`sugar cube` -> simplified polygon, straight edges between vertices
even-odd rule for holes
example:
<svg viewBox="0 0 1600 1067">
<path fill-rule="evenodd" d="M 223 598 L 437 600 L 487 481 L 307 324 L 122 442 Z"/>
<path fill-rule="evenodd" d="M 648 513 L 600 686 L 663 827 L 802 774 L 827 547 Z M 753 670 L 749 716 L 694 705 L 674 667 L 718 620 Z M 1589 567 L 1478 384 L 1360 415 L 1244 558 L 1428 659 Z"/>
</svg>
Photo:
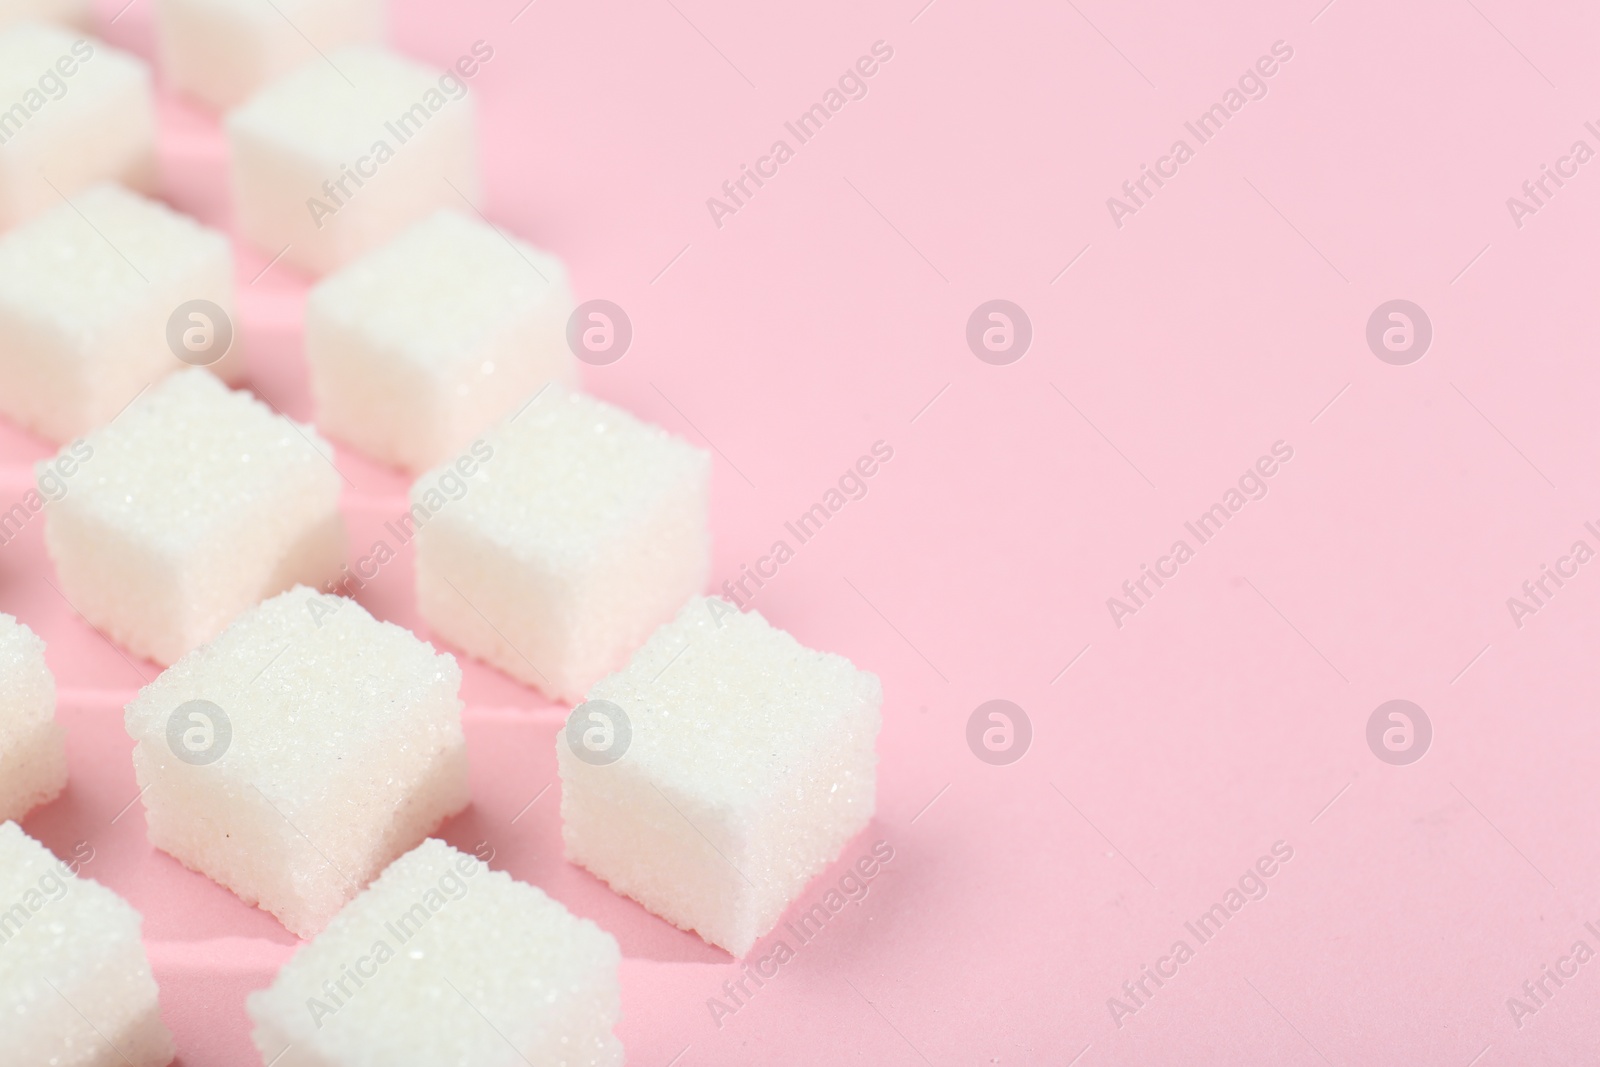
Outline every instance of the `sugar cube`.
<svg viewBox="0 0 1600 1067">
<path fill-rule="evenodd" d="M 623 670 L 596 683 L 556 741 L 566 857 L 674 924 L 742 957 L 777 922 L 786 907 L 869 821 L 875 809 L 875 753 L 882 697 L 879 680 L 838 655 L 809 650 L 754 612 L 740 613 L 722 600 L 695 598 L 646 642 Z"/>
<path fill-rule="evenodd" d="M 158 990 L 140 937 L 141 916 L 116 893 L 77 873 L 95 854 L 87 841 L 76 846 L 70 863 L 58 858 L 13 822 L 0 822 L 0 1019 L 5 1019 L 0 1061 L 8 1067 L 165 1067 L 176 1054 L 172 1038 L 159 1017 Z"/>
<path fill-rule="evenodd" d="M 386 866 L 467 804 L 467 767 L 461 722 L 460 671 L 455 661 L 394 624 L 375 620 L 357 603 L 299 586 L 246 611 L 218 637 L 187 655 L 142 690 L 126 709 L 126 729 L 135 742 L 134 764 L 146 811 L 149 839 L 156 847 L 276 916 L 292 933 L 311 937 Z"/>
<path fill-rule="evenodd" d="M 439 208 L 478 200 L 479 183 L 474 112 L 465 82 L 452 71 L 438 73 L 376 45 L 351 45 L 337 50 L 267 86 L 226 118 L 239 232 L 269 254 L 319 275 L 353 261 Z"/>
<path fill-rule="evenodd" d="M 45 541 L 65 597 L 84 618 L 126 648 L 165 666 L 220 632 L 240 611 L 299 582 L 320 583 L 337 575 L 345 553 L 344 521 L 337 507 L 341 481 L 325 442 L 246 393 L 231 391 L 207 371 L 191 367 L 153 385 L 112 422 L 87 436 L 78 450 L 63 449 L 55 463 L 37 467 L 42 496 L 47 472 L 88 450 L 62 495 L 46 504 Z"/>
<path fill-rule="evenodd" d="M 24 21 L 54 22 L 82 29 L 90 28 L 92 17 L 92 3 L 88 0 L 0 0 L 0 29 Z"/>
<path fill-rule="evenodd" d="M 575 361 L 565 342 L 565 327 L 574 305 L 562 262 L 463 214 L 446 209 L 407 230 L 401 236 L 320 282 L 309 296 L 306 319 L 306 350 L 320 429 L 387 463 L 420 473 L 456 453 L 548 380 L 576 384 Z"/>
<path fill-rule="evenodd" d="M 710 463 L 708 453 L 585 394 L 552 383 L 487 435 L 473 453 L 420 478 L 411 491 L 412 508 L 401 524 L 415 530 L 418 609 L 436 635 L 557 699 L 577 700 L 595 680 L 621 665 L 650 632 L 704 585 L 709 563 L 708 494 Z"/>
<path fill-rule="evenodd" d="M 260 87 L 305 63 L 319 60 L 319 54 L 347 44 L 381 40 L 385 21 L 383 0 L 158 0 L 156 14 L 163 71 L 169 84 L 219 111 L 239 105 Z"/>
<path fill-rule="evenodd" d="M 0 612 L 0 820 L 21 820 L 32 808 L 56 798 L 67 782 L 64 734 L 55 717 L 55 685 L 44 658 L 44 642 L 14 617 Z"/>
<path fill-rule="evenodd" d="M 141 190 L 153 190 L 156 182 L 155 129 L 149 68 L 142 60 L 63 27 L 25 21 L 0 31 L 0 230 L 9 227 L 107 178 Z"/>
<path fill-rule="evenodd" d="M 577 918 L 543 892 L 431 838 L 397 860 L 282 969 L 269 989 L 250 995 L 245 1006 L 255 1025 L 252 1037 L 264 1061 L 280 1067 L 364 1067 L 379 1064 L 563 1065 L 567 1067 L 612 1067 L 623 1063 L 623 1048 L 611 1031 L 619 1016 L 619 948 L 613 937 L 588 920 Z"/>
<path fill-rule="evenodd" d="M 233 339 L 234 290 L 232 253 L 226 237 L 159 203 L 110 184 L 103 183 L 0 237 L 0 413 L 56 443 L 93 429 L 114 417 L 145 385 L 188 364 L 208 364 L 215 373 L 234 380 L 243 369 L 243 346 Z"/>
</svg>

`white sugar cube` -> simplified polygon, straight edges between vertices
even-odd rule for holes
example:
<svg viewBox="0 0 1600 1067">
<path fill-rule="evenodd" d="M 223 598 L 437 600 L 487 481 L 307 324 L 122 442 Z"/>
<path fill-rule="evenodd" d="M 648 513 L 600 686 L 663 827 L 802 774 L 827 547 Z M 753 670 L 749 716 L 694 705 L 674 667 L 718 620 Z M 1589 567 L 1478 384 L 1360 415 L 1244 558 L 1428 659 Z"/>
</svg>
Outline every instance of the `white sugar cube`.
<svg viewBox="0 0 1600 1067">
<path fill-rule="evenodd" d="M 92 3 L 88 0 L 0 0 L 0 28 L 7 27 L 18 22 L 33 21 L 59 23 L 81 29 L 90 29 L 92 18 Z"/>
<path fill-rule="evenodd" d="M 418 473 L 452 456 L 548 380 L 576 384 L 576 363 L 565 341 L 565 325 L 574 305 L 562 262 L 454 211 L 443 211 L 408 229 L 400 237 L 323 280 L 310 294 L 306 319 L 306 350 L 319 428 L 382 461 Z"/>
<path fill-rule="evenodd" d="M 299 582 L 320 584 L 338 574 L 345 552 L 344 523 L 337 506 L 342 479 L 330 461 L 331 449 L 315 435 L 246 393 L 230 391 L 211 374 L 196 367 L 168 377 L 148 389 L 127 410 L 83 441 L 90 453 L 67 483 L 65 494 L 47 504 L 45 539 L 64 596 L 88 621 L 124 647 L 165 666 L 218 633 L 242 610 Z M 37 468 L 43 495 L 47 467 Z"/>
<path fill-rule="evenodd" d="M 149 68 L 143 61 L 66 28 L 25 21 L 0 32 L 0 230 L 52 206 L 94 184 L 109 179 L 143 190 L 153 190 L 156 182 L 155 129 Z"/>
<path fill-rule="evenodd" d="M 244 101 L 258 88 L 304 64 L 320 60 L 320 54 L 348 44 L 381 40 L 385 28 L 383 0 L 158 0 L 156 11 L 163 71 L 169 84 L 215 109 L 224 111 Z"/>
<path fill-rule="evenodd" d="M 468 803 L 467 766 L 461 722 L 460 671 L 455 661 L 396 625 L 375 620 L 357 603 L 300 586 L 248 610 L 217 638 L 186 656 L 142 690 L 125 711 L 152 844 L 276 917 L 302 938 L 314 935 L 378 873 Z"/>
<path fill-rule="evenodd" d="M 76 873 L 95 853 L 87 841 L 74 848 L 72 861 L 62 861 L 10 821 L 0 823 L 0 1019 L 4 1019 L 0 1062 L 9 1067 L 163 1067 L 174 1059 L 174 1042 L 159 1016 L 158 991 L 140 936 L 141 916 L 114 892 Z"/>
<path fill-rule="evenodd" d="M 396 861 L 281 970 L 270 988 L 250 995 L 245 1006 L 255 1025 L 252 1037 L 264 1061 L 280 1067 L 356 1067 L 422 1065 L 612 1067 L 623 1063 L 623 1048 L 611 1031 L 619 1016 L 619 949 L 613 937 L 588 920 L 577 918 L 539 890 L 431 838 Z"/>
<path fill-rule="evenodd" d="M 240 232 L 266 252 L 318 275 L 355 260 L 441 207 L 477 201 L 479 190 L 475 118 L 465 81 L 452 70 L 440 73 L 373 44 L 341 48 L 267 86 L 226 118 L 231 151 L 234 198 Z"/>
<path fill-rule="evenodd" d="M 192 219 L 116 185 L 104 183 L 0 237 L 0 412 L 44 437 L 59 443 L 103 424 L 122 410 L 145 385 L 189 364 L 209 363 L 213 372 L 235 380 L 243 370 L 243 347 L 233 335 L 234 305 L 233 261 L 228 239 Z M 183 320 L 173 339 L 168 336 L 174 318 Z M 208 325 L 211 332 L 190 332 L 196 325 Z M 221 310 L 198 309 L 202 300 Z"/>
<path fill-rule="evenodd" d="M 55 717 L 55 685 L 44 658 L 44 642 L 12 616 L 0 612 L 0 820 L 22 819 L 31 809 L 56 797 L 67 782 L 64 734 Z"/>
<path fill-rule="evenodd" d="M 576 700 L 598 679 L 621 665 L 655 627 L 673 615 L 685 598 L 703 588 L 709 564 L 708 498 L 709 454 L 600 400 L 551 384 L 485 437 L 469 457 L 431 472 L 414 484 L 406 527 L 415 529 L 418 609 L 437 635 L 557 699 Z"/>
<path fill-rule="evenodd" d="M 663 918 L 741 957 L 774 925 L 787 906 L 870 820 L 875 806 L 875 748 L 882 696 L 879 680 L 838 655 L 809 650 L 754 612 L 740 613 L 721 600 L 694 598 L 637 652 L 625 669 L 600 681 L 572 714 L 557 744 L 566 856 Z"/>
</svg>

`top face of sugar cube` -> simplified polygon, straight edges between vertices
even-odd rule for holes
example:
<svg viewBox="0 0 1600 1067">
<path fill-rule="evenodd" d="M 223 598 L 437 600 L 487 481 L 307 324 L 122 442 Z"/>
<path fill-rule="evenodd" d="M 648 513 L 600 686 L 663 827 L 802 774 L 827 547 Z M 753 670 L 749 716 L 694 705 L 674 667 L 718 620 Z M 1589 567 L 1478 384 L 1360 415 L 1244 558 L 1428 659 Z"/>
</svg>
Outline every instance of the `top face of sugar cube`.
<svg viewBox="0 0 1600 1067">
<path fill-rule="evenodd" d="M 704 484 L 710 475 L 710 454 L 611 405 L 552 382 L 488 435 L 496 459 L 479 467 L 469 491 L 451 505 L 453 521 L 462 521 L 515 555 L 534 552 L 547 563 L 592 560 L 612 537 L 626 536 L 654 512 L 664 494 L 680 492 L 685 484 Z M 438 480 L 427 475 L 412 489 L 415 501 Z"/>
<path fill-rule="evenodd" d="M 422 367 L 446 367 L 480 354 L 485 344 L 530 311 L 549 305 L 553 313 L 566 314 L 567 272 L 559 259 L 519 242 L 511 242 L 486 225 L 446 209 L 408 229 L 399 237 L 319 283 L 309 299 L 315 312 L 363 333 L 375 347 L 400 354 Z"/>
<path fill-rule="evenodd" d="M 191 368 L 157 382 L 116 419 L 87 438 L 94 455 L 72 482 L 71 499 L 124 536 L 179 552 L 233 533 L 254 543 L 262 537 L 261 523 L 285 516 L 261 516 L 260 502 L 276 506 L 290 500 L 315 511 L 337 498 L 341 479 L 330 463 L 331 449 L 308 429 L 302 429 L 246 393 L 231 391 L 206 370 Z"/>
<path fill-rule="evenodd" d="M 375 150 L 376 143 L 383 140 L 392 151 L 420 129 L 405 121 L 419 105 L 432 114 L 448 106 L 465 106 L 466 83 L 452 73 L 439 73 L 376 45 L 350 45 L 328 54 L 325 59 L 310 63 L 263 89 L 226 119 L 230 132 L 244 132 L 289 146 L 325 169 L 330 178 L 338 179 L 341 166 Z"/>
<path fill-rule="evenodd" d="M 247 781 L 294 806 L 315 801 L 331 780 L 384 767 L 397 753 L 428 753 L 460 741 L 460 671 L 452 656 L 440 654 L 402 627 L 376 620 L 357 603 L 298 586 L 251 609 L 210 642 L 190 652 L 139 693 L 126 709 L 127 731 L 161 761 L 178 756 L 169 750 L 169 728 L 175 709 L 195 699 L 220 707 L 227 718 L 228 741 L 214 765 L 236 780 Z"/>
<path fill-rule="evenodd" d="M 105 75 L 146 70 L 140 61 L 89 42 L 68 28 L 25 20 L 7 27 L 5 16 L 0 15 L 0 81 L 0 105 L 14 112 L 14 105 L 20 102 L 26 112 L 37 112 L 47 104 L 53 109 L 75 109 L 72 92 L 101 81 Z M 0 126 L 0 136 L 26 136 L 31 122 Z"/>
<path fill-rule="evenodd" d="M 9 821 L 0 823 L 0 992 L 17 993 L 24 1003 L 11 1004 L 0 999 L 0 1016 L 13 1019 L 33 996 L 54 994 L 34 988 L 42 958 L 50 960 L 52 982 L 75 985 L 91 977 L 104 960 L 108 941 L 138 940 L 140 921 L 138 914 L 111 891 L 90 880 L 78 878 L 74 869 Z"/>
<path fill-rule="evenodd" d="M 620 1063 L 620 1051 L 609 1032 L 616 1015 L 616 974 L 621 956 L 615 939 L 590 920 L 576 918 L 537 888 L 490 869 L 478 859 L 431 838 L 397 860 L 282 969 L 271 989 L 252 995 L 247 1006 L 258 1024 L 270 1024 L 276 1038 L 314 1051 L 324 1063 L 519 1063 L 510 1048 L 533 1055 L 533 1063 Z M 363 977 L 360 982 L 344 977 L 353 965 Z"/>
<path fill-rule="evenodd" d="M 740 613 L 721 599 L 695 597 L 671 621 L 658 629 L 623 669 L 592 686 L 588 699 L 612 701 L 628 716 L 632 736 L 623 758 L 647 777 L 708 800 L 737 806 L 761 795 L 792 768 L 806 766 L 815 752 L 828 748 L 842 734 L 856 734 L 870 741 L 877 735 L 882 692 L 879 680 L 838 655 L 809 649 L 753 611 Z"/>
<path fill-rule="evenodd" d="M 6 752 L 22 738 L 53 717 L 55 702 L 54 680 L 44 662 L 44 642 L 27 627 L 11 615 L 0 613 L 0 753 Z"/>
<path fill-rule="evenodd" d="M 100 184 L 8 233 L 0 242 L 0 283 L 5 287 L 0 301 L 32 317 L 49 320 L 53 329 L 82 344 L 97 340 L 97 331 L 146 305 L 153 287 L 180 284 L 232 260 L 226 237 L 188 217 L 112 183 Z"/>
</svg>

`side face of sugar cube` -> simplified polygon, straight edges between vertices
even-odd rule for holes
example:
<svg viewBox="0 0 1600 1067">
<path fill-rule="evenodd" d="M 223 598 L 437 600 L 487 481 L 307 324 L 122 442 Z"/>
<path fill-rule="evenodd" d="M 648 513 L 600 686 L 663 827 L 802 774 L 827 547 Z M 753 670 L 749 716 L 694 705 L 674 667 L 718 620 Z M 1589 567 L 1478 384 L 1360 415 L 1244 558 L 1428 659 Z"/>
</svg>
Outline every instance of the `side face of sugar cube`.
<svg viewBox="0 0 1600 1067">
<path fill-rule="evenodd" d="M 637 652 L 625 668 L 597 683 L 556 740 L 566 856 L 661 917 L 741 956 L 778 921 L 786 907 L 869 821 L 875 807 L 875 748 L 882 698 L 879 680 L 836 655 L 809 650 L 754 612 L 739 613 L 721 600 L 695 598 Z"/>
<path fill-rule="evenodd" d="M 304 65 L 257 93 L 227 117 L 236 210 L 241 233 L 265 251 L 318 276 L 345 265 L 441 208 L 476 201 L 479 191 L 475 118 L 465 81 L 453 71 L 435 71 L 375 45 L 353 45 L 330 53 L 325 61 Z"/>
<path fill-rule="evenodd" d="M 21 820 L 31 809 L 56 797 L 66 784 L 67 776 L 63 731 L 55 719 L 55 683 L 44 659 L 44 642 L 12 616 L 0 612 L 0 820 Z"/>
<path fill-rule="evenodd" d="M 163 71 L 172 86 L 220 112 L 242 103 L 258 89 L 303 64 L 321 60 L 318 54 L 354 43 L 379 41 L 384 34 L 385 16 L 382 0 L 160 0 L 156 9 Z"/>
<path fill-rule="evenodd" d="M 454 211 L 443 211 L 412 227 L 396 239 L 323 280 L 311 293 L 307 308 L 306 347 L 319 428 L 377 459 L 418 473 L 451 458 L 548 381 L 576 383 L 576 363 L 565 341 L 565 327 L 574 305 L 562 262 Z"/>
<path fill-rule="evenodd" d="M 44 492 L 48 464 L 39 464 L 40 493 L 47 498 L 45 540 L 64 595 L 84 618 L 126 649 L 166 665 L 216 635 L 244 609 L 299 582 L 322 583 L 337 574 L 345 554 L 344 522 L 337 506 L 342 479 L 331 463 L 331 449 L 309 429 L 296 425 L 246 393 L 230 391 L 205 370 L 189 369 L 160 380 L 110 423 L 62 452 L 56 463 L 74 457 L 77 467 L 61 495 Z"/>
<path fill-rule="evenodd" d="M 221 309 L 221 319 L 207 308 L 204 320 L 185 320 L 177 339 L 192 363 L 213 359 L 211 369 L 225 378 L 237 378 L 243 367 L 243 346 L 235 339 L 226 343 L 234 318 L 233 260 L 226 237 L 163 205 L 108 183 L 92 188 L 0 237 L 0 413 L 56 443 L 87 432 L 116 416 L 146 385 L 184 366 L 168 337 L 169 325 L 181 307 L 198 308 L 201 300 Z M 225 354 L 182 344 L 186 340 L 227 346 Z M 210 326 L 212 333 L 188 333 L 196 326 Z"/>
<path fill-rule="evenodd" d="M 623 664 L 631 652 L 689 596 L 703 588 L 709 564 L 708 493 L 710 463 L 708 454 L 601 401 L 551 384 L 475 446 L 470 469 L 459 462 L 428 473 L 413 486 L 408 524 L 415 528 L 418 609 L 438 636 L 555 698 L 576 700 L 599 678 Z"/>
<path fill-rule="evenodd" d="M 76 1067 L 165 1067 L 176 1054 L 172 1039 L 159 1017 L 158 992 L 140 936 L 141 918 L 135 910 L 113 892 L 77 872 L 93 858 L 93 847 L 81 842 L 65 861 L 25 834 L 15 822 L 0 822 L 0 1018 L 6 1019 L 0 1063 Z"/>
<path fill-rule="evenodd" d="M 44 22 L 55 23 L 81 30 L 90 29 L 92 19 L 92 3 L 88 0 L 0 0 L 0 30 L 22 22 Z"/>
<path fill-rule="evenodd" d="M 143 61 L 66 28 L 28 22 L 0 31 L 0 180 L 0 230 L 32 216 L 101 181 L 112 180 L 136 189 L 152 191 L 156 182 L 154 123 L 150 73 Z"/>
<path fill-rule="evenodd" d="M 246 612 L 216 639 L 190 653 L 141 691 L 125 713 L 152 844 L 265 910 L 301 937 L 313 936 L 370 880 L 469 801 L 457 663 L 398 626 L 375 620 L 354 602 L 299 586 Z"/>
<path fill-rule="evenodd" d="M 269 989 L 250 995 L 246 1007 L 255 1025 L 252 1037 L 264 1061 L 283 1067 L 354 1067 L 371 1064 L 559 1064 L 568 1067 L 614 1067 L 623 1063 L 623 1049 L 612 1032 L 619 1016 L 618 945 L 590 920 L 578 919 L 539 890 L 431 838 L 397 860 L 282 969 Z"/>
</svg>

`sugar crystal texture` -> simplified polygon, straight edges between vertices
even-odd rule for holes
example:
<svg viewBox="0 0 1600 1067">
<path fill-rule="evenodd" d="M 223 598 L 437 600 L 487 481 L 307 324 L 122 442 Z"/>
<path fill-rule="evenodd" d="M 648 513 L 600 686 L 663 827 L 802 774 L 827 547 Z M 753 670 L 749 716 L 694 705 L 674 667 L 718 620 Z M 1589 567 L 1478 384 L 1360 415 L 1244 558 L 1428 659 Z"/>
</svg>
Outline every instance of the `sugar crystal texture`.
<svg viewBox="0 0 1600 1067">
<path fill-rule="evenodd" d="M 0 612 L 0 820 L 21 820 L 31 809 L 56 797 L 67 782 L 64 734 L 55 717 L 55 685 L 44 658 L 45 643 L 14 617 Z"/>
<path fill-rule="evenodd" d="M 84 618 L 127 649 L 165 665 L 217 634 L 242 610 L 299 582 L 320 584 L 336 575 L 344 558 L 345 534 L 338 503 L 341 482 L 325 442 L 246 393 L 230 391 L 209 372 L 191 367 L 152 386 L 114 420 L 38 468 L 40 492 L 46 497 L 46 475 L 69 458 L 77 463 L 63 493 L 46 505 L 45 540 L 64 596 Z"/>
<path fill-rule="evenodd" d="M 142 60 L 65 27 L 23 21 L 0 31 L 0 230 L 57 205 L 96 183 L 110 179 L 139 190 L 152 191 L 156 183 L 155 128 L 149 68 Z"/>
<path fill-rule="evenodd" d="M 249 610 L 214 640 L 190 653 L 139 693 L 124 714 L 152 844 L 275 916 L 302 938 L 314 935 L 378 873 L 468 803 L 467 768 L 460 713 L 458 664 L 399 626 L 375 620 L 356 602 L 298 587 Z"/>
<path fill-rule="evenodd" d="M 22 21 L 59 23 L 82 30 L 89 29 L 92 21 L 93 7 L 91 0 L 0 0 L 0 29 Z"/>
<path fill-rule="evenodd" d="M 0 822 L 0 1018 L 5 1020 L 0 1036 L 0 1067 L 164 1067 L 175 1055 L 173 1040 L 159 1017 L 158 992 L 140 936 L 141 916 L 115 893 L 78 873 L 94 856 L 93 846 L 84 841 L 73 848 L 70 860 L 60 859 L 13 822 Z"/>
<path fill-rule="evenodd" d="M 262 86 L 301 65 L 322 60 L 318 55 L 352 43 L 378 41 L 383 35 L 385 21 L 383 0 L 158 0 L 156 11 L 163 71 L 169 84 L 216 110 L 226 110 L 241 103 Z"/>
<path fill-rule="evenodd" d="M 453 72 L 439 73 L 377 45 L 353 45 L 330 52 L 325 62 L 309 63 L 264 88 L 226 118 L 232 161 L 234 200 L 241 234 L 265 251 L 318 276 L 349 263 L 440 208 L 478 200 L 479 183 L 473 103 L 464 81 Z"/>
<path fill-rule="evenodd" d="M 245 1005 L 256 1026 L 252 1036 L 264 1061 L 283 1067 L 431 1067 L 448 1063 L 481 1067 L 612 1067 L 623 1063 L 623 1049 L 611 1031 L 619 1016 L 619 950 L 615 940 L 589 920 L 577 918 L 539 890 L 431 838 L 397 860 L 282 969 L 270 989 L 252 994 Z"/>
<path fill-rule="evenodd" d="M 460 460 L 431 472 L 414 484 L 404 530 L 417 529 L 416 576 L 419 610 L 438 636 L 555 698 L 574 700 L 604 674 L 619 667 L 657 625 L 671 617 L 686 597 L 702 589 L 709 565 L 708 498 L 709 454 L 606 403 L 554 384 L 527 401 Z"/>
<path fill-rule="evenodd" d="M 377 459 L 418 473 L 453 456 L 548 380 L 576 383 L 575 361 L 565 342 L 565 325 L 574 305 L 562 262 L 455 211 L 442 211 L 408 229 L 401 236 L 323 280 L 312 292 L 307 306 L 306 349 L 319 428 Z"/>
<path fill-rule="evenodd" d="M 658 915 L 741 957 L 771 928 L 809 880 L 837 858 L 844 845 L 867 825 L 874 811 L 876 754 L 882 696 L 879 680 L 840 656 L 808 649 L 754 612 L 740 613 L 721 600 L 694 598 L 638 651 L 623 670 L 600 681 L 572 714 L 578 724 L 556 738 L 566 856 Z M 620 757 L 601 762 L 592 753 L 623 742 Z"/>
<path fill-rule="evenodd" d="M 102 184 L 0 237 L 0 413 L 58 444 L 105 423 L 125 407 L 144 386 L 185 366 L 168 343 L 168 323 L 180 306 L 194 300 L 210 301 L 232 320 L 234 311 L 233 259 L 226 237 L 163 205 L 111 184 Z M 236 340 L 211 370 L 231 381 L 243 370 L 243 345 Z"/>
</svg>

